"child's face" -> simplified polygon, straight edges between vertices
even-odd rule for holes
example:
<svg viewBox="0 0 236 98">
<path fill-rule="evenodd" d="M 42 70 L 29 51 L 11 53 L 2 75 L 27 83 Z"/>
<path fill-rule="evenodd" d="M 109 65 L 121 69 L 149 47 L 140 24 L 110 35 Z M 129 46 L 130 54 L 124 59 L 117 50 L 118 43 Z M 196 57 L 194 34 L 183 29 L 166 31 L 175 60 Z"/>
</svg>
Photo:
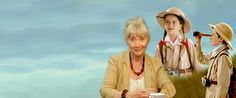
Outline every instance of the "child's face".
<svg viewBox="0 0 236 98">
<path fill-rule="evenodd" d="M 216 32 L 214 29 L 211 37 L 211 43 L 213 46 L 217 46 L 221 44 L 223 40 L 220 36 L 219 38 L 219 36 Z"/>
<path fill-rule="evenodd" d="M 168 35 L 172 36 L 173 35 L 178 35 L 179 34 L 181 29 L 182 29 L 182 23 L 181 25 L 177 17 L 178 16 L 171 15 L 167 15 L 166 17 L 165 15 L 164 26 L 165 30 L 166 30 Z"/>
</svg>

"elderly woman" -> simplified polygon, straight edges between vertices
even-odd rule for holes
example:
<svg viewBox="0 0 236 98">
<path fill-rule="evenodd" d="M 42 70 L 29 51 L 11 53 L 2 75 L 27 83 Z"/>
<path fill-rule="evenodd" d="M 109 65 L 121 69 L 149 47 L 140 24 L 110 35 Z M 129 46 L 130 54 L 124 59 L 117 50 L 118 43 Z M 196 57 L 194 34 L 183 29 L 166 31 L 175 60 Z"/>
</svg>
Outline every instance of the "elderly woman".
<svg viewBox="0 0 236 98">
<path fill-rule="evenodd" d="M 147 27 L 142 17 L 136 17 L 138 18 L 131 19 L 127 22 L 124 35 L 125 35 L 125 40 L 129 48 L 129 50 L 121 53 L 117 55 L 110 57 L 108 64 L 109 64 L 107 69 L 102 87 L 100 91 L 102 97 L 105 98 L 140 98 L 138 97 L 144 98 L 148 98 L 149 94 L 151 93 L 158 92 L 163 93 L 168 97 L 173 97 L 175 94 L 175 88 L 165 72 L 164 68 L 161 64 L 160 60 L 155 58 L 150 57 L 150 56 L 144 53 L 146 49 L 150 39 L 150 35 Z"/>
</svg>

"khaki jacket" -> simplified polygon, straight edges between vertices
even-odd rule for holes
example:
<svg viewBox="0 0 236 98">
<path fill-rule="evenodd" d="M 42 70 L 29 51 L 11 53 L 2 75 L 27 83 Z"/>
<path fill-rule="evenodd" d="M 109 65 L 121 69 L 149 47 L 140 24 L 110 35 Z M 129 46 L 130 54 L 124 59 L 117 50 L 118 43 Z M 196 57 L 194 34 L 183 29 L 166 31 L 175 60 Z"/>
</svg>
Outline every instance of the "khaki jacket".
<svg viewBox="0 0 236 98">
<path fill-rule="evenodd" d="M 210 54 L 205 55 L 202 51 L 200 44 L 197 44 L 196 46 L 198 58 L 199 61 L 204 64 L 208 64 L 209 65 L 207 74 L 207 78 L 210 74 L 210 79 L 214 81 L 217 81 L 217 85 L 213 84 L 211 84 L 209 88 L 208 86 L 206 89 L 206 98 L 226 98 L 228 97 L 227 92 L 228 94 L 228 90 L 230 83 L 230 75 L 231 77 L 233 67 L 231 59 L 229 56 L 230 56 L 228 53 L 228 49 L 226 45 L 222 45 L 217 48 L 216 49 L 216 50 L 209 53 Z M 223 53 L 227 53 L 229 55 L 220 55 Z M 210 71 L 211 67 L 212 69 L 211 74 Z"/>
<path fill-rule="evenodd" d="M 160 49 L 159 45 L 157 45 L 155 56 L 156 54 L 156 58 L 157 57 L 164 60 L 164 64 L 163 64 L 167 69 L 170 68 L 184 69 L 193 68 L 193 71 L 196 72 L 203 70 L 200 64 L 197 59 L 196 53 L 196 49 L 195 49 L 194 45 L 190 39 L 188 39 L 188 43 L 190 54 L 191 61 L 193 65 L 191 68 L 190 64 L 191 65 L 189 60 L 186 47 L 181 43 L 177 43 L 179 44 L 175 47 L 170 44 L 170 42 L 166 42 L 166 45 L 164 45 L 162 50 L 163 52 L 163 58 L 161 58 Z"/>
<path fill-rule="evenodd" d="M 125 51 L 127 52 L 124 52 L 115 56 L 110 57 L 108 64 L 108 67 L 106 72 L 105 75 L 104 81 L 101 90 L 100 88 L 100 93 L 103 98 L 114 98 L 115 93 L 123 91 L 124 89 L 128 89 L 129 91 L 130 83 L 130 70 L 129 65 L 130 67 L 129 55 L 129 51 Z M 174 96 L 176 91 L 174 86 L 165 72 L 163 67 L 161 64 L 160 60 L 155 59 L 147 55 L 145 55 L 144 82 L 145 89 L 146 88 L 154 88 L 160 92 L 164 93 L 168 96 L 166 97 L 172 97 Z"/>
</svg>

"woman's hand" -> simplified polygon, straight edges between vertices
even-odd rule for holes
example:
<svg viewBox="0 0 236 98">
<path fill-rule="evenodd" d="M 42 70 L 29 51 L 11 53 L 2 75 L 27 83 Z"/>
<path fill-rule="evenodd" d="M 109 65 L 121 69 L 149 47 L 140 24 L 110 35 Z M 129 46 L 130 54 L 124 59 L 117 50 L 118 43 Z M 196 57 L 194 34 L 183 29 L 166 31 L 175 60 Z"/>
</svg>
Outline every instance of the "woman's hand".
<svg viewBox="0 0 236 98">
<path fill-rule="evenodd" d="M 141 92 L 142 92 L 140 96 L 138 97 L 143 98 L 148 98 L 151 93 L 156 93 L 157 91 L 157 90 L 152 88 L 148 88 L 146 89 L 142 89 Z"/>
<path fill-rule="evenodd" d="M 126 98 L 139 98 L 139 97 L 141 94 L 141 90 L 137 90 L 133 91 L 128 91 L 126 94 Z"/>
<path fill-rule="evenodd" d="M 149 88 L 145 88 L 147 89 L 144 89 L 132 91 L 127 92 L 126 97 L 127 98 L 148 98 L 151 93 L 155 93 L 156 91 L 156 89 Z"/>
</svg>

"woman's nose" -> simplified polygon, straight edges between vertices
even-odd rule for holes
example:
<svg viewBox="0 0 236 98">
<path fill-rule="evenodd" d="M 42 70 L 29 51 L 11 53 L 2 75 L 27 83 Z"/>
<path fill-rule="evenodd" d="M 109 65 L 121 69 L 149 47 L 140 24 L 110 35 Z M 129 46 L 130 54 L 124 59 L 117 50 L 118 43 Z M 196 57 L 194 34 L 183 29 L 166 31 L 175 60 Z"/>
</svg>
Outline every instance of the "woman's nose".
<svg viewBox="0 0 236 98">
<path fill-rule="evenodd" d="M 135 46 L 139 46 L 141 42 L 140 40 L 136 40 L 135 42 Z"/>
</svg>

